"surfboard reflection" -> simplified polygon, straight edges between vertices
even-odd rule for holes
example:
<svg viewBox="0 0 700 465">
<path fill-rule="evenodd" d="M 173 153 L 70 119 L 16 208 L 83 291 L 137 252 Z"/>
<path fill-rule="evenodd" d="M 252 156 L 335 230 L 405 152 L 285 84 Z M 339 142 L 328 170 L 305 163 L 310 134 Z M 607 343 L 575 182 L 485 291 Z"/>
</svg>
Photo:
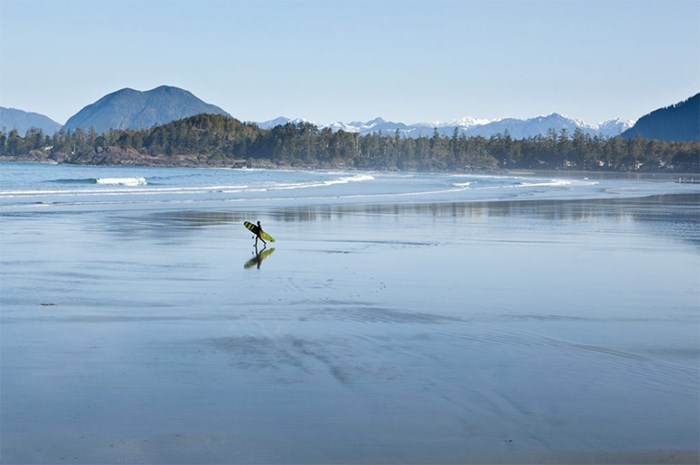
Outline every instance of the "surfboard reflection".
<svg viewBox="0 0 700 465">
<path fill-rule="evenodd" d="M 254 257 L 249 260 L 244 264 L 244 268 L 247 269 L 251 268 L 255 265 L 259 270 L 261 263 L 275 251 L 275 248 L 267 249 L 264 246 L 259 252 L 257 246 L 255 246 L 254 251 Z"/>
</svg>

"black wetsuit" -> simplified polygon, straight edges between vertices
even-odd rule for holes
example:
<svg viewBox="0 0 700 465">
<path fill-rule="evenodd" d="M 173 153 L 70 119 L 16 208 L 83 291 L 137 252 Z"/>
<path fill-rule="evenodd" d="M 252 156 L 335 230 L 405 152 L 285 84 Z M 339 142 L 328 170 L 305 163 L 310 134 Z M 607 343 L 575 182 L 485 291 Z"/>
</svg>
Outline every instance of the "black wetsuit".
<svg viewBox="0 0 700 465">
<path fill-rule="evenodd" d="M 259 239 L 264 243 L 265 247 L 267 243 L 266 242 L 262 237 L 262 233 L 263 231 L 259 220 L 257 223 L 256 237 L 255 244 L 256 248 L 257 246 L 258 239 Z"/>
</svg>

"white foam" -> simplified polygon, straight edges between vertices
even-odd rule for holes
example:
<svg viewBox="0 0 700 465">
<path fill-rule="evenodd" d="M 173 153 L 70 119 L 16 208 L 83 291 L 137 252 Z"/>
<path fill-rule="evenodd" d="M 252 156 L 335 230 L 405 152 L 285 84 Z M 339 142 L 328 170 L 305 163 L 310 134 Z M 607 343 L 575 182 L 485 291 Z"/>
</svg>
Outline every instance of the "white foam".
<svg viewBox="0 0 700 465">
<path fill-rule="evenodd" d="M 352 176 L 342 176 L 334 179 L 322 181 L 323 180 L 292 183 L 274 183 L 267 186 L 269 190 L 306 189 L 304 188 L 322 187 L 340 184 L 345 184 L 353 182 L 363 182 L 375 180 L 374 176 L 366 174 L 359 174 Z"/>
<path fill-rule="evenodd" d="M 514 185 L 511 187 L 561 187 L 571 185 L 572 181 L 552 179 L 554 180 L 539 182 L 525 182 Z"/>
<path fill-rule="evenodd" d="M 526 187 L 533 187 L 531 186 L 539 187 L 543 186 L 548 187 L 579 186 L 591 186 L 599 184 L 597 181 L 583 180 L 553 179 L 549 181 L 545 181 L 537 183 L 523 183 L 519 186 Z"/>
<path fill-rule="evenodd" d="M 339 178 L 348 182 L 357 182 L 370 181 L 375 180 L 375 177 L 371 175 L 367 174 L 359 174 L 354 176 L 342 178 Z"/>
<path fill-rule="evenodd" d="M 323 185 L 327 185 L 342 184 L 353 182 L 360 182 L 371 181 L 375 179 L 373 176 L 366 174 L 359 174 L 352 176 L 340 177 L 336 179 L 323 182 Z"/>
<path fill-rule="evenodd" d="M 134 177 L 130 178 L 97 178 L 96 181 L 97 184 L 108 185 L 122 185 L 131 187 L 147 185 L 146 179 L 142 177 Z"/>
</svg>

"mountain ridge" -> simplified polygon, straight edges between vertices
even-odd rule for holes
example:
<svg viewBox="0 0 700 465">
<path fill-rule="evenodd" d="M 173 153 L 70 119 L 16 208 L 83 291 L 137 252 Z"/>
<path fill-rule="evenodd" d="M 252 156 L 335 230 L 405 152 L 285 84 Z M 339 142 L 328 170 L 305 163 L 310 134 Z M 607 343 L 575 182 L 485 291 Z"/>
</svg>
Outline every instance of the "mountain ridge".
<svg viewBox="0 0 700 465">
<path fill-rule="evenodd" d="M 13 108 L 0 107 L 0 129 L 8 132 L 13 129 L 17 130 L 19 134 L 23 136 L 28 129 L 35 128 L 41 129 L 46 134 L 53 134 L 61 128 L 61 124 L 42 114 L 22 110 Z"/>
<path fill-rule="evenodd" d="M 506 118 L 498 120 L 490 120 L 474 118 L 469 116 L 443 123 L 439 122 L 428 123 L 424 122 L 409 124 L 398 122 L 387 121 L 380 117 L 365 122 L 359 121 L 352 121 L 348 123 L 336 121 L 326 124 L 321 124 L 302 118 L 291 119 L 281 116 L 272 120 L 256 123 L 260 127 L 265 129 L 290 122 L 295 124 L 300 122 L 313 124 L 321 128 L 329 128 L 335 131 L 340 130 L 357 133 L 364 135 L 379 132 L 385 133 L 399 131 L 400 136 L 413 138 L 431 136 L 436 130 L 439 135 L 452 136 L 456 128 L 458 135 L 490 137 L 497 134 L 503 134 L 507 131 L 512 138 L 518 139 L 545 135 L 552 129 L 558 134 L 565 128 L 571 136 L 579 128 L 583 133 L 593 136 L 597 135 L 605 137 L 617 136 L 632 126 L 632 122 L 623 120 L 619 118 L 592 125 L 579 120 L 566 117 L 557 113 L 544 116 L 540 115 L 529 119 Z"/>
<path fill-rule="evenodd" d="M 685 101 L 652 111 L 635 122 L 618 118 L 592 124 L 556 113 L 524 119 L 506 118 L 491 120 L 467 116 L 452 120 L 406 124 L 402 122 L 389 121 L 379 116 L 367 121 L 335 121 L 325 124 L 302 118 L 291 119 L 283 116 L 267 121 L 255 122 L 260 128 L 268 129 L 289 123 L 309 123 L 321 129 L 329 128 L 333 131 L 344 131 L 362 135 L 380 133 L 386 134 L 398 132 L 400 136 L 413 138 L 430 137 L 436 133 L 441 136 L 492 137 L 496 135 L 509 135 L 513 140 L 542 136 L 567 134 L 571 136 L 578 131 L 593 137 L 633 137 L 638 134 L 647 139 L 678 140 L 699 140 L 700 94 L 696 94 Z M 63 127 L 69 131 L 79 128 L 86 130 L 93 128 L 99 133 L 112 129 L 142 129 L 164 124 L 198 114 L 220 114 L 235 118 L 219 107 L 205 102 L 186 90 L 168 85 L 162 85 L 147 91 L 140 91 L 127 87 L 108 94 L 83 108 L 69 119 Z M 61 128 L 60 124 L 41 114 L 0 107 L 0 128 L 6 132 L 16 128 L 22 135 L 31 127 L 37 127 L 47 134 L 52 134 Z"/>
</svg>

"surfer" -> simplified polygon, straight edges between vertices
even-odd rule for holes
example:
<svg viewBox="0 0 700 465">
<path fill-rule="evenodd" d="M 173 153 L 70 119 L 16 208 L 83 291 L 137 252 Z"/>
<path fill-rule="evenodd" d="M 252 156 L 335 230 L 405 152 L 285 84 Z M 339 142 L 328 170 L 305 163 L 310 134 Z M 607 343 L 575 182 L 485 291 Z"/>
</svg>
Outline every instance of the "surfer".
<svg viewBox="0 0 700 465">
<path fill-rule="evenodd" d="M 263 230 L 260 221 L 257 221 L 257 225 L 247 221 L 244 221 L 243 226 L 247 229 L 254 234 L 255 242 L 256 247 L 259 239 L 267 246 L 267 242 L 275 242 L 275 239 L 267 232 Z"/>
<path fill-rule="evenodd" d="M 260 221 L 257 221 L 257 229 L 255 232 L 256 236 L 255 237 L 255 247 L 257 250 L 258 239 L 262 241 L 264 245 L 265 248 L 267 244 L 267 243 L 262 237 L 262 232 L 263 232 L 262 228 L 261 223 Z"/>
</svg>

